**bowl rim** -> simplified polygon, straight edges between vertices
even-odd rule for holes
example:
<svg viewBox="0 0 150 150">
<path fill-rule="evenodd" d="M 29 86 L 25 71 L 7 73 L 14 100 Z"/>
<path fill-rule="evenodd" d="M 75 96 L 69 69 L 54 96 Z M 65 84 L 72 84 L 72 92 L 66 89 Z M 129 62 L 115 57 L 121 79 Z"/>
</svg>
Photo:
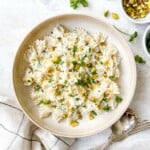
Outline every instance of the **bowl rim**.
<svg viewBox="0 0 150 150">
<path fill-rule="evenodd" d="M 88 15 L 84 13 L 63 13 L 65 14 L 56 15 L 45 20 L 40 23 L 33 28 L 25 37 L 21 43 L 19 47 L 14 60 L 13 69 L 13 86 L 17 99 L 17 101 L 19 105 L 22 109 L 24 113 L 30 121 L 34 123 L 34 124 L 40 128 L 49 132 L 55 135 L 64 137 L 75 138 L 84 137 L 99 133 L 108 128 L 117 121 L 121 117 L 128 107 L 132 100 L 135 92 L 136 86 L 137 77 L 136 66 L 134 59 L 133 54 L 129 45 L 125 40 L 120 33 L 113 28 L 113 26 L 112 26 L 102 18 L 96 17 L 98 16 L 91 14 L 93 15 Z M 44 23 L 48 22 L 50 20 L 57 19 L 55 18 L 61 17 L 72 16 L 72 17 L 78 15 L 76 16 L 80 16 L 94 19 L 98 21 L 101 21 L 106 24 L 117 34 L 118 38 L 120 38 L 126 45 L 131 50 L 127 51 L 132 55 L 130 55 L 132 63 L 133 63 L 132 69 L 133 75 L 133 89 L 130 96 L 130 100 L 127 101 L 126 104 L 120 112 L 116 118 L 111 120 L 111 124 L 107 125 L 105 125 L 100 131 L 99 127 L 97 130 L 88 131 L 87 133 L 85 133 L 75 136 L 73 135 L 63 134 L 59 132 L 54 131 L 40 125 L 32 115 L 31 115 L 25 110 L 23 105 L 21 104 L 21 100 L 20 100 L 18 95 L 17 92 L 17 86 L 15 84 L 15 73 L 16 59 L 19 51 L 20 51 L 23 44 L 27 38 L 35 29 L 39 27 Z"/>
<path fill-rule="evenodd" d="M 147 23 L 150 23 L 150 18 L 147 18 L 147 19 L 146 18 L 144 20 L 140 20 L 140 19 L 133 19 L 133 18 L 131 18 L 126 12 L 123 6 L 123 0 L 120 0 L 121 10 L 122 10 L 122 12 L 124 14 L 124 16 L 132 22 L 137 24 L 147 24 Z M 149 12 L 150 13 L 150 12 Z M 149 14 L 150 15 L 150 14 Z"/>
<path fill-rule="evenodd" d="M 150 25 L 148 25 L 145 30 L 144 33 L 142 42 L 144 50 L 148 57 L 150 57 L 150 53 L 149 53 L 147 48 L 146 45 L 146 38 L 148 33 L 150 33 Z"/>
</svg>

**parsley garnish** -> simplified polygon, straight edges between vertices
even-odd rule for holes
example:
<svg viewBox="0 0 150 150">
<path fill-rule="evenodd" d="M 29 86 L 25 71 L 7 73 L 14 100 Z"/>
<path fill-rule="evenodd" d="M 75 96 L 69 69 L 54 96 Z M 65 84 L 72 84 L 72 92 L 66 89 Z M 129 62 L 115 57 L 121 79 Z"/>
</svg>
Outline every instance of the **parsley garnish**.
<svg viewBox="0 0 150 150">
<path fill-rule="evenodd" d="M 98 114 L 96 112 L 92 110 L 91 113 L 92 114 L 96 116 Z"/>
<path fill-rule="evenodd" d="M 77 61 L 72 61 L 73 65 L 75 66 L 77 63 Z"/>
<path fill-rule="evenodd" d="M 103 97 L 102 101 L 103 101 L 107 102 L 107 98 L 105 97 Z"/>
<path fill-rule="evenodd" d="M 103 110 L 108 112 L 111 108 L 109 105 L 107 105 L 103 107 Z"/>
<path fill-rule="evenodd" d="M 115 75 L 111 75 L 113 76 L 109 76 L 109 77 L 111 80 L 115 80 L 116 79 Z"/>
<path fill-rule="evenodd" d="M 139 63 L 145 64 L 146 62 L 141 56 L 137 55 L 135 57 L 135 61 Z"/>
<path fill-rule="evenodd" d="M 70 97 L 74 97 L 76 95 L 70 94 L 69 95 Z"/>
<path fill-rule="evenodd" d="M 34 86 L 34 91 L 38 91 L 42 88 L 38 85 Z"/>
<path fill-rule="evenodd" d="M 84 7 L 88 7 L 88 2 L 85 0 L 70 0 L 70 7 L 73 7 L 71 8 L 76 9 L 79 5 L 80 4 Z"/>
<path fill-rule="evenodd" d="M 123 99 L 121 97 L 117 96 L 116 97 L 115 99 L 116 103 L 121 103 Z"/>
<path fill-rule="evenodd" d="M 75 54 L 77 51 L 77 46 L 74 46 L 73 49 L 73 56 L 75 56 Z"/>
<path fill-rule="evenodd" d="M 81 86 L 86 86 L 86 84 L 84 80 L 80 80 L 80 78 L 76 83 L 76 85 Z"/>
<path fill-rule="evenodd" d="M 81 59 L 81 61 L 80 65 L 82 66 L 86 63 L 84 61 L 87 56 L 86 54 L 85 57 L 84 55 Z"/>
<path fill-rule="evenodd" d="M 76 98 L 77 101 L 81 100 L 79 99 L 81 98 Z"/>
</svg>

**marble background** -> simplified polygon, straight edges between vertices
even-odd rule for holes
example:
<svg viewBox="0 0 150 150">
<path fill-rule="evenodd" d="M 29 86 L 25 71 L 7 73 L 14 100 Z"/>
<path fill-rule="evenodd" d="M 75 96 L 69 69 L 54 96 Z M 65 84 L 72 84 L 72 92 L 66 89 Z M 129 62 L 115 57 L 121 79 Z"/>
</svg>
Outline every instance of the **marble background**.
<svg viewBox="0 0 150 150">
<path fill-rule="evenodd" d="M 87 8 L 79 7 L 76 11 L 69 7 L 69 0 L 0 0 L 0 95 L 15 98 L 12 81 L 12 70 L 14 58 L 18 48 L 23 39 L 30 30 L 39 23 L 48 18 L 52 16 L 64 13 L 83 13 L 93 15 L 91 14 L 95 15 L 99 17 L 103 17 L 103 12 L 108 9 L 112 12 L 118 13 L 121 19 L 117 20 L 114 20 L 110 17 L 104 19 L 111 24 L 115 25 L 126 32 L 133 33 L 134 31 L 138 31 L 138 38 L 130 44 L 133 50 L 134 55 L 138 54 L 146 60 L 146 64 L 137 64 L 137 85 L 134 97 L 130 107 L 134 109 L 135 111 L 141 118 L 150 120 L 150 83 L 150 58 L 148 58 L 144 52 L 142 45 L 142 39 L 143 33 L 145 29 L 148 24 L 142 25 L 138 25 L 131 22 L 125 18 L 121 11 L 120 4 L 119 6 L 120 0 L 114 0 L 116 1 L 108 0 L 89 0 L 90 6 Z M 115 144 L 111 148 L 111 150 L 131 150 L 136 147 L 137 150 L 145 150 L 150 149 L 150 130 L 148 130 L 130 137 L 123 141 Z M 73 145 L 72 149 L 85 150 L 90 148 L 103 142 L 108 136 L 109 130 L 107 130 L 99 134 L 89 137 L 78 139 L 76 143 Z M 126 40 L 129 38 L 123 35 Z"/>
</svg>

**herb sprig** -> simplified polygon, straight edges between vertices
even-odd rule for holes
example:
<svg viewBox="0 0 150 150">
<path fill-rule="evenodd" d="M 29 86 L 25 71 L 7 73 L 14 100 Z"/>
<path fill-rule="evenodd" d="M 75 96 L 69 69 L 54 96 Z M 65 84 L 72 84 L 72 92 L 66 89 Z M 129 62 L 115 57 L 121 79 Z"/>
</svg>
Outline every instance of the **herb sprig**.
<svg viewBox="0 0 150 150">
<path fill-rule="evenodd" d="M 138 35 L 137 31 L 134 31 L 134 33 L 130 34 L 121 30 L 117 27 L 114 25 L 113 26 L 114 28 L 121 33 L 125 34 L 125 35 L 129 36 L 129 40 L 127 41 L 131 42 L 135 40 L 135 39 Z"/>
<path fill-rule="evenodd" d="M 70 0 L 70 7 L 73 7 L 71 8 L 76 9 L 80 4 L 84 7 L 88 7 L 88 5 L 89 5 L 87 0 Z"/>
</svg>

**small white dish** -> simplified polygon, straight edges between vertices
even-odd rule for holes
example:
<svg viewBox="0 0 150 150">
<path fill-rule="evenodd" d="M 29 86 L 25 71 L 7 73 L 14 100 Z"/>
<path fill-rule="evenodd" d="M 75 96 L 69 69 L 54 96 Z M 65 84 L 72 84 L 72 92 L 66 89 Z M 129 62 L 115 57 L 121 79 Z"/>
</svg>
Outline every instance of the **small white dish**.
<svg viewBox="0 0 150 150">
<path fill-rule="evenodd" d="M 149 13 L 146 17 L 142 18 L 136 19 L 131 18 L 126 12 L 123 6 L 123 0 L 120 0 L 120 4 L 122 9 L 121 8 L 123 15 L 124 13 L 124 16 L 132 22 L 138 24 L 143 24 L 150 23 L 150 11 Z"/>
<path fill-rule="evenodd" d="M 146 38 L 148 34 L 149 32 L 150 34 L 150 26 L 149 24 L 145 31 L 143 37 L 143 46 L 144 50 L 148 57 L 150 57 L 150 53 L 149 53 L 147 48 L 146 45 Z"/>
</svg>

